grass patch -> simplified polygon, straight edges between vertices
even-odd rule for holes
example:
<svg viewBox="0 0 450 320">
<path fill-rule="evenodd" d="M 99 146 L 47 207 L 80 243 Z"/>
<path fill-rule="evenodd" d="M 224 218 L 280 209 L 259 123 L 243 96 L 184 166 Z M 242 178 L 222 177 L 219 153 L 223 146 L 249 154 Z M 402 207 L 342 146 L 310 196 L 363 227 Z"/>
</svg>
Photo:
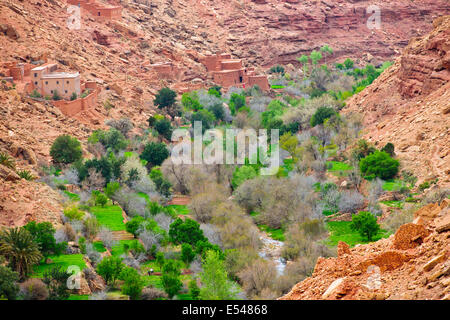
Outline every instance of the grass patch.
<svg viewBox="0 0 450 320">
<path fill-rule="evenodd" d="M 96 251 L 101 253 L 106 251 L 106 249 L 101 241 L 97 241 L 93 243 L 93 246 Z"/>
<path fill-rule="evenodd" d="M 164 291 L 164 288 L 161 282 L 161 276 L 153 276 L 155 275 L 150 276 L 146 275 L 148 276 L 143 276 L 143 281 L 144 279 L 145 286 L 151 286 L 159 289 Z"/>
<path fill-rule="evenodd" d="M 66 191 L 63 191 L 64 194 L 68 196 L 70 200 L 75 202 L 80 201 L 80 196 L 74 193 L 72 193 L 68 191 L 64 190 Z"/>
<path fill-rule="evenodd" d="M 329 172 L 333 172 L 348 171 L 352 170 L 354 168 L 352 166 L 348 164 L 343 162 L 333 161 L 329 161 L 328 163 L 327 161 L 327 166 L 331 166 L 330 167 L 328 170 Z"/>
<path fill-rule="evenodd" d="M 389 207 L 399 208 L 403 208 L 403 202 L 401 201 L 396 201 L 393 200 L 389 201 L 383 201 L 379 202 Z"/>
<path fill-rule="evenodd" d="M 190 212 L 189 208 L 185 205 L 169 205 L 166 207 L 173 208 L 177 214 L 178 215 L 189 215 L 190 213 Z"/>
<path fill-rule="evenodd" d="M 34 267 L 32 277 L 37 278 L 42 278 L 44 273 L 44 272 L 48 271 L 54 267 L 62 267 L 63 270 L 67 270 L 69 266 L 76 265 L 82 270 L 86 268 L 86 264 L 83 258 L 83 254 L 75 254 L 71 255 L 67 255 L 53 256 L 48 257 L 54 262 L 47 264 L 44 262 Z"/>
<path fill-rule="evenodd" d="M 388 191 L 397 191 L 399 190 L 406 185 L 403 181 L 399 180 L 392 180 L 388 181 L 385 181 L 382 186 L 383 190 Z"/>
<path fill-rule="evenodd" d="M 113 231 L 118 231 L 125 230 L 125 225 L 123 222 L 122 209 L 118 206 L 107 206 L 103 207 L 91 207 L 89 211 L 95 215 L 100 225 L 102 225 L 108 228 Z"/>
<path fill-rule="evenodd" d="M 179 294 L 175 296 L 179 299 L 177 300 L 193 300 L 192 296 L 188 293 L 184 294 Z"/>
<path fill-rule="evenodd" d="M 68 299 L 69 300 L 89 300 L 89 295 L 77 295 L 71 294 Z"/>
<path fill-rule="evenodd" d="M 271 85 L 271 88 L 274 89 L 282 89 L 286 87 L 283 85 Z"/>
<path fill-rule="evenodd" d="M 148 195 L 148 194 L 141 192 L 136 193 L 139 194 L 137 195 L 145 199 L 146 199 L 148 205 L 151 201 L 149 196 Z"/>
<path fill-rule="evenodd" d="M 120 256 L 125 253 L 124 246 L 126 243 L 130 248 L 134 241 L 138 241 L 135 239 L 131 240 L 122 240 L 118 241 L 116 245 L 112 246 L 111 250 L 110 250 L 112 255 L 115 256 Z"/>
<path fill-rule="evenodd" d="M 369 243 L 369 241 L 361 236 L 357 231 L 351 229 L 350 227 L 351 221 L 331 221 L 327 223 L 327 227 L 330 233 L 329 239 L 325 243 L 331 246 L 336 246 L 340 240 L 341 241 L 346 242 L 351 248 L 357 244 L 362 244 Z M 373 242 L 378 240 L 390 236 L 386 230 L 380 230 L 378 234 L 373 237 Z"/>
<path fill-rule="evenodd" d="M 269 234 L 270 237 L 275 240 L 281 241 L 285 241 L 285 238 L 284 231 L 282 228 L 278 229 L 270 228 L 269 226 L 265 225 L 258 225 L 259 229 Z"/>
</svg>

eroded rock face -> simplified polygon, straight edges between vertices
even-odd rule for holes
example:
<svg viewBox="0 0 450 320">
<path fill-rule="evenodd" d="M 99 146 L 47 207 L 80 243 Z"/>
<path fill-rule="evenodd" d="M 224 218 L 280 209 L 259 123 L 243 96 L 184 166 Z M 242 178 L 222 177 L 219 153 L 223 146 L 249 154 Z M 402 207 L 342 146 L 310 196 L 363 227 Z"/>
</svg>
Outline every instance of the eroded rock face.
<svg viewBox="0 0 450 320">
<path fill-rule="evenodd" d="M 437 219 L 450 216 L 445 213 L 446 208 L 442 208 L 437 214 L 435 220 L 431 220 L 426 226 L 411 224 L 407 224 L 401 227 L 394 236 L 370 244 L 357 246 L 351 249 L 339 242 L 337 258 L 319 258 L 317 262 L 312 276 L 294 286 L 291 291 L 280 299 L 284 300 L 327 299 L 340 299 L 344 300 L 363 299 L 445 299 L 450 291 L 450 229 L 439 232 L 435 226 Z M 418 236 L 422 241 L 417 242 Z"/>
<path fill-rule="evenodd" d="M 348 100 L 344 113 L 357 112 L 364 115 L 365 128 L 363 138 L 373 143 L 380 148 L 390 142 L 395 145 L 395 151 L 403 166 L 413 172 L 419 178 L 418 185 L 426 180 L 438 178 L 441 186 L 450 186 L 450 140 L 448 128 L 449 117 L 446 113 L 450 106 L 450 70 L 448 66 L 448 55 L 450 51 L 450 16 L 444 16 L 435 20 L 433 31 L 422 37 L 412 39 L 401 56 L 392 67 L 387 70 L 369 86 L 359 94 Z"/>
</svg>

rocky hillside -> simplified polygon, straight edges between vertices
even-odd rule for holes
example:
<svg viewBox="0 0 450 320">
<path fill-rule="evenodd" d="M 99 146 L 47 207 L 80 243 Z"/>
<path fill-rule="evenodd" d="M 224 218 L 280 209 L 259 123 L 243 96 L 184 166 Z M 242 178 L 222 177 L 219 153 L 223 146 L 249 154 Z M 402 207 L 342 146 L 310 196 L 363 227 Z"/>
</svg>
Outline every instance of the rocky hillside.
<svg viewBox="0 0 450 320">
<path fill-rule="evenodd" d="M 341 241 L 338 246 L 338 257 L 325 259 L 319 257 L 312 276 L 294 286 L 290 292 L 280 299 L 285 300 L 325 299 L 336 300 L 364 300 L 373 299 L 382 300 L 417 299 L 450 300 L 450 217 L 449 206 L 450 202 L 447 198 L 440 204 L 430 204 L 416 212 L 414 222 L 401 226 L 396 233 L 389 238 L 365 245 L 360 245 L 351 249 Z"/>
<path fill-rule="evenodd" d="M 444 186 L 450 186 L 450 139 L 449 135 L 450 121 L 450 16 L 444 16 L 434 21 L 434 31 L 420 38 L 413 38 L 393 66 L 381 75 L 374 83 L 348 102 L 346 110 L 363 113 L 365 121 L 365 138 L 382 147 L 388 142 L 394 143 L 397 154 L 406 168 L 410 168 L 419 178 L 419 183 L 425 180 L 439 178 L 439 183 Z"/>
</svg>

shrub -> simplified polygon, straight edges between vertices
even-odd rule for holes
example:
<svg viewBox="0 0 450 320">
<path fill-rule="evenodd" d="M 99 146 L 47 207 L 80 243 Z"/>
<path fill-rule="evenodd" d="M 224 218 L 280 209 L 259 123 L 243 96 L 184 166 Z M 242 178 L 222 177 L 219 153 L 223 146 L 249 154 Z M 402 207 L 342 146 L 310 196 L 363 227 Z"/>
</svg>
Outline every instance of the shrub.
<svg viewBox="0 0 450 320">
<path fill-rule="evenodd" d="M 278 65 L 271 67 L 270 72 L 271 73 L 278 73 L 282 75 L 284 75 L 285 71 L 284 67 L 280 65 Z"/>
<path fill-rule="evenodd" d="M 362 237 L 367 237 L 368 241 L 372 241 L 373 236 L 377 234 L 380 229 L 380 227 L 377 222 L 377 218 L 369 212 L 363 211 L 356 215 L 353 215 L 351 224 L 350 225 L 351 229 L 355 230 L 359 232 Z"/>
<path fill-rule="evenodd" d="M 75 161 L 81 160 L 82 156 L 82 151 L 80 142 L 75 138 L 68 135 L 62 135 L 58 137 L 53 143 L 50 150 L 50 154 L 52 157 L 55 163 L 67 164 L 77 162 Z"/>
<path fill-rule="evenodd" d="M 9 268 L 0 264 L 0 298 L 5 298 L 9 300 L 15 300 L 18 292 L 19 290 L 17 283 L 19 281 L 19 277 L 18 273 L 13 271 Z"/>
<path fill-rule="evenodd" d="M 30 171 L 26 170 L 19 170 L 21 171 L 17 171 L 18 176 L 26 180 L 31 181 L 35 179 L 36 178 L 32 175 Z"/>
<path fill-rule="evenodd" d="M 76 92 L 73 92 L 70 98 L 71 102 L 72 101 L 76 100 L 78 96 L 77 96 Z"/>
<path fill-rule="evenodd" d="M 146 145 L 145 145 L 144 149 L 140 156 L 141 159 L 145 160 L 151 165 L 156 166 L 160 166 L 164 161 L 166 159 L 169 157 L 169 151 L 164 143 L 160 143 L 152 142 Z"/>
<path fill-rule="evenodd" d="M 118 152 L 126 148 L 128 144 L 128 142 L 123 134 L 118 130 L 112 127 L 108 131 L 100 130 L 95 130 L 92 134 L 88 139 L 88 143 L 92 145 L 99 143 L 104 146 L 106 150 L 109 150 L 114 152 Z"/>
<path fill-rule="evenodd" d="M 129 131 L 133 129 L 133 124 L 130 119 L 126 118 L 122 118 L 118 120 L 112 119 L 111 119 L 105 122 L 105 124 L 121 132 L 124 137 L 126 137 L 128 135 Z"/>
<path fill-rule="evenodd" d="M 161 281 L 162 284 L 166 293 L 168 294 L 169 298 L 171 298 L 180 291 L 183 285 L 180 279 L 181 272 L 180 267 L 180 261 L 174 260 L 166 260 L 163 266 Z"/>
<path fill-rule="evenodd" d="M 390 143 L 388 143 L 380 150 L 385 152 L 388 153 L 392 158 L 395 154 L 394 150 L 395 148 L 393 144 L 389 142 Z"/>
<path fill-rule="evenodd" d="M 169 232 L 169 236 L 172 242 L 176 244 L 184 243 L 188 243 L 194 246 L 198 241 L 205 240 L 205 238 L 201 229 L 199 223 L 191 219 L 187 218 L 184 221 L 179 218 L 177 218 L 170 226 Z"/>
<path fill-rule="evenodd" d="M 151 287 L 147 287 L 142 290 L 141 297 L 142 300 L 159 300 L 165 298 L 169 297 L 168 296 L 165 292 L 160 290 L 156 288 Z"/>
<path fill-rule="evenodd" d="M 176 100 L 177 93 L 174 91 L 168 88 L 161 88 L 163 89 L 159 90 L 154 100 L 154 105 L 158 107 L 160 109 L 169 108 L 173 106 L 175 104 Z"/>
<path fill-rule="evenodd" d="M 426 189 L 430 188 L 430 182 L 428 181 L 427 181 L 423 182 L 423 183 L 419 185 L 419 190 L 422 192 Z"/>
<path fill-rule="evenodd" d="M 62 98 L 57 91 L 58 90 L 54 90 L 52 98 L 55 102 L 56 101 L 63 99 Z"/>
<path fill-rule="evenodd" d="M 191 121 L 193 127 L 196 121 L 200 121 L 202 124 L 202 133 L 211 128 L 212 128 L 216 119 L 213 113 L 207 110 L 203 109 L 200 110 L 192 114 Z"/>
<path fill-rule="evenodd" d="M 173 129 L 171 123 L 168 119 L 164 118 L 160 120 L 157 120 L 154 125 L 155 130 L 161 135 L 168 140 L 171 140 Z"/>
<path fill-rule="evenodd" d="M 244 181 L 249 180 L 254 178 L 258 175 L 257 174 L 255 170 L 252 166 L 248 166 L 244 165 L 244 166 L 239 167 L 234 171 L 231 183 L 234 189 L 238 188 Z"/>
<path fill-rule="evenodd" d="M 187 265 L 191 263 L 194 259 L 196 255 L 194 251 L 193 250 L 191 245 L 187 243 L 183 243 L 182 245 L 181 258 Z"/>
<path fill-rule="evenodd" d="M 46 286 L 40 279 L 33 278 L 25 281 L 21 286 L 21 292 L 23 296 L 24 300 L 45 300 L 48 298 L 49 294 L 48 290 Z"/>
<path fill-rule="evenodd" d="M 136 269 L 130 267 L 126 267 L 120 272 L 119 279 L 125 281 L 121 288 L 123 294 L 129 295 L 131 300 L 136 300 L 140 298 L 142 291 L 144 287 L 144 283 L 143 280 Z"/>
<path fill-rule="evenodd" d="M 318 108 L 314 114 L 311 118 L 310 123 L 311 127 L 315 127 L 317 125 L 322 124 L 328 119 L 336 115 L 336 113 L 333 108 L 324 106 L 319 108 Z"/>
<path fill-rule="evenodd" d="M 5 166 L 13 170 L 15 169 L 15 162 L 7 153 L 1 152 L 0 152 L 0 164 Z"/>
<path fill-rule="evenodd" d="M 392 179 L 398 172 L 399 166 L 399 161 L 395 159 L 391 158 L 389 154 L 383 151 L 375 151 L 375 152 L 367 156 L 360 161 L 360 168 L 361 172 L 365 175 L 374 175 L 384 180 Z"/>
<path fill-rule="evenodd" d="M 115 282 L 119 277 L 124 267 L 124 265 L 121 258 L 113 256 L 108 256 L 110 257 L 105 257 L 98 265 L 96 269 L 98 274 L 103 277 L 104 280 L 109 284 L 114 285 Z"/>
<path fill-rule="evenodd" d="M 53 225 L 49 222 L 36 223 L 35 221 L 31 221 L 26 225 L 23 228 L 29 231 L 32 237 L 34 242 L 39 246 L 40 251 L 44 257 L 51 255 L 59 255 L 63 253 L 67 246 L 67 242 L 57 243 L 54 236 L 55 232 Z"/>
</svg>

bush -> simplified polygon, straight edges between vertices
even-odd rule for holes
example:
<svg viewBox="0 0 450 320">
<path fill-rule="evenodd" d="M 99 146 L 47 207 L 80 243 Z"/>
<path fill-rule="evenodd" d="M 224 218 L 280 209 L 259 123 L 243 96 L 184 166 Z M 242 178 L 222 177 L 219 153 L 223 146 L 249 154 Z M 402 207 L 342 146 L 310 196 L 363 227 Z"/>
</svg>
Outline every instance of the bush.
<svg viewBox="0 0 450 320">
<path fill-rule="evenodd" d="M 169 151 L 164 143 L 160 143 L 152 142 L 145 146 L 140 158 L 147 161 L 150 165 L 156 166 L 160 166 L 164 161 L 166 159 L 169 157 Z"/>
<path fill-rule="evenodd" d="M 367 156 L 360 161 L 360 169 L 363 174 L 367 176 L 370 175 L 374 175 L 384 180 L 392 179 L 398 173 L 399 165 L 399 161 L 395 159 L 391 158 L 389 154 L 383 151 L 375 151 L 375 152 Z"/>
<path fill-rule="evenodd" d="M 369 212 L 363 211 L 356 215 L 353 215 L 351 224 L 350 225 L 351 229 L 359 232 L 362 237 L 367 237 L 368 241 L 372 241 L 373 236 L 377 234 L 380 229 L 380 227 L 377 222 L 377 218 Z"/>
<path fill-rule="evenodd" d="M 54 90 L 52 98 L 55 102 L 56 101 L 63 99 L 62 98 L 57 91 L 58 90 Z"/>
<path fill-rule="evenodd" d="M 108 256 L 110 257 L 106 257 L 98 264 L 97 269 L 97 273 L 109 284 L 114 285 L 115 282 L 119 277 L 124 267 L 124 265 L 121 258 L 113 256 Z"/>
<path fill-rule="evenodd" d="M 15 169 L 15 162 L 7 153 L 1 152 L 0 152 L 0 164 L 5 166 L 13 170 Z"/>
<path fill-rule="evenodd" d="M 323 107 L 318 108 L 314 114 L 311 118 L 310 123 L 311 127 L 315 127 L 317 125 L 322 124 L 328 119 L 336 115 L 336 113 L 334 109 L 330 107 L 323 106 Z"/>
<path fill-rule="evenodd" d="M 207 110 L 203 109 L 200 110 L 192 114 L 191 121 L 193 127 L 196 121 L 200 121 L 202 124 L 202 133 L 203 133 L 207 130 L 213 127 L 215 120 L 216 120 L 214 114 Z"/>
<path fill-rule="evenodd" d="M 72 101 L 76 100 L 78 96 L 77 96 L 76 92 L 73 92 L 70 98 L 71 102 Z"/>
<path fill-rule="evenodd" d="M 168 119 L 164 118 L 160 120 L 156 120 L 155 124 L 154 122 L 154 127 L 157 132 L 161 135 L 168 140 L 171 140 L 173 129 L 171 123 Z"/>
<path fill-rule="evenodd" d="M 183 261 L 188 265 L 193 261 L 196 255 L 194 251 L 193 250 L 191 245 L 187 243 L 183 243 L 182 246 L 181 257 L 182 261 Z"/>
<path fill-rule="evenodd" d="M 234 171 L 233 176 L 231 181 L 233 188 L 233 189 L 237 189 L 244 181 L 252 179 L 256 177 L 257 173 L 253 167 L 244 165 L 244 166 L 239 167 Z"/>
<path fill-rule="evenodd" d="M 19 289 L 17 283 L 19 280 L 19 274 L 13 271 L 9 268 L 0 264 L 0 299 L 5 298 L 9 300 L 15 300 Z"/>
<path fill-rule="evenodd" d="M 188 243 L 194 245 L 199 241 L 206 240 L 201 229 L 199 224 L 195 221 L 186 217 L 185 221 L 178 218 L 170 225 L 169 236 L 172 242 L 176 244 L 184 243 Z"/>
<path fill-rule="evenodd" d="M 148 288 L 144 288 L 141 295 L 141 299 L 144 300 L 159 300 L 165 298 L 169 297 L 168 296 L 165 292 L 160 290 L 156 288 L 150 287 L 146 287 Z"/>
<path fill-rule="evenodd" d="M 18 176 L 26 180 L 31 181 L 35 179 L 36 178 L 32 175 L 30 171 L 26 170 L 19 170 L 21 171 L 17 171 Z"/>
<path fill-rule="evenodd" d="M 33 278 L 25 281 L 21 286 L 21 292 L 23 296 L 24 300 L 45 300 L 48 298 L 49 294 L 48 290 L 46 286 L 40 279 Z"/>
<path fill-rule="evenodd" d="M 395 154 L 395 151 L 394 153 L 395 148 L 393 144 L 389 142 L 390 143 L 388 143 L 380 150 L 385 152 L 388 153 L 392 158 Z"/>
<path fill-rule="evenodd" d="M 82 151 L 80 142 L 75 138 L 68 135 L 62 135 L 57 138 L 52 145 L 50 150 L 50 154 L 53 158 L 53 162 L 57 163 L 66 164 L 73 163 L 79 160 L 81 160 L 82 156 Z"/>
<path fill-rule="evenodd" d="M 168 88 L 161 88 L 163 89 L 159 90 L 154 100 L 154 105 L 158 107 L 160 109 L 169 108 L 173 106 L 175 104 L 176 100 L 177 93 L 174 91 Z"/>
</svg>

